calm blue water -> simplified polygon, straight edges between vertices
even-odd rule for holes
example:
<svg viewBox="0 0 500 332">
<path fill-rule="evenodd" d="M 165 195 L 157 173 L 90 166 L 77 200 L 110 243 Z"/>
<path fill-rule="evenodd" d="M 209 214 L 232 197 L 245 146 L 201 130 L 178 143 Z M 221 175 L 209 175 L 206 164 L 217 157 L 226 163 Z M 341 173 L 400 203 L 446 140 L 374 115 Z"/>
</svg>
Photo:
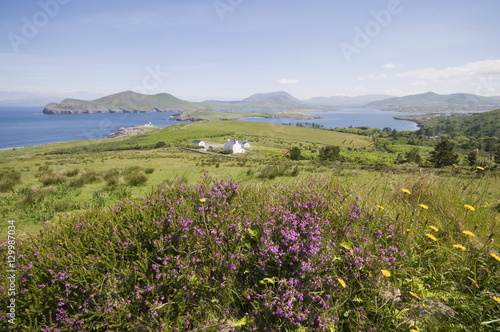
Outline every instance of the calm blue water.
<svg viewBox="0 0 500 332">
<path fill-rule="evenodd" d="M 112 131 L 120 128 L 146 124 L 150 122 L 154 125 L 160 127 L 166 127 L 175 124 L 183 123 L 178 121 L 169 121 L 169 117 L 175 112 L 147 113 L 103 114 L 81 114 L 59 115 L 46 115 L 42 113 L 43 107 L 0 107 L 0 148 L 6 148 L 39 145 L 49 143 L 77 140 L 97 139 L 107 137 Z"/>
<path fill-rule="evenodd" d="M 399 131 L 408 130 L 418 130 L 417 124 L 413 122 L 393 119 L 397 116 L 418 114 L 420 113 L 406 113 L 386 111 L 382 111 L 374 109 L 344 109 L 344 110 L 321 112 L 321 111 L 309 113 L 306 114 L 323 117 L 321 119 L 299 120 L 291 118 L 275 118 L 271 119 L 263 118 L 248 118 L 241 121 L 252 121 L 267 122 L 275 124 L 286 124 L 290 123 L 294 124 L 298 122 L 313 122 L 322 125 L 326 128 L 334 128 L 338 127 L 342 128 L 346 128 L 350 126 L 355 127 L 360 127 L 364 126 L 382 129 L 386 126 Z"/>
<path fill-rule="evenodd" d="M 113 130 L 136 125 L 141 125 L 151 122 L 154 126 L 163 127 L 178 124 L 183 122 L 168 120 L 174 112 L 156 113 L 97 114 L 47 115 L 42 113 L 43 107 L 0 107 L 0 148 L 6 148 L 39 145 L 49 143 L 77 140 L 97 139 L 107 137 Z M 381 111 L 369 109 L 348 109 L 337 111 L 323 112 L 319 111 L 311 114 L 324 117 L 323 119 L 305 120 L 299 120 L 288 118 L 267 119 L 263 118 L 249 118 L 241 121 L 252 121 L 267 122 L 277 124 L 303 122 L 312 122 L 320 124 L 327 128 L 368 126 L 381 129 L 385 127 L 394 128 L 398 130 L 417 130 L 417 125 L 412 122 L 392 119 L 394 117 L 403 113 Z"/>
</svg>

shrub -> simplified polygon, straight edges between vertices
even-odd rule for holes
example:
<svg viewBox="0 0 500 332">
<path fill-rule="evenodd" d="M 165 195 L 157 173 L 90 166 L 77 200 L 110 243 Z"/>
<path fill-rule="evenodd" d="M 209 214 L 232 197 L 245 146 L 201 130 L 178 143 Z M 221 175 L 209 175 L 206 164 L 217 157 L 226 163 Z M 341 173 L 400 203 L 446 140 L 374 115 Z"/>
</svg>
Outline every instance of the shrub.
<svg viewBox="0 0 500 332">
<path fill-rule="evenodd" d="M 73 177 L 79 174 L 79 169 L 72 169 L 74 170 L 69 170 L 65 172 L 64 173 L 65 176 L 69 177 Z"/>
<path fill-rule="evenodd" d="M 161 148 L 165 147 L 168 145 L 163 141 L 158 141 L 154 146 L 154 148 L 158 149 Z"/>
<path fill-rule="evenodd" d="M 288 158 L 291 160 L 300 160 L 301 158 L 301 152 L 300 148 L 296 147 L 292 147 L 288 152 Z"/>
<path fill-rule="evenodd" d="M 147 181 L 147 177 L 145 174 L 141 173 L 131 173 L 133 174 L 128 174 L 125 179 L 127 184 L 133 186 L 137 186 L 145 184 Z"/>
<path fill-rule="evenodd" d="M 320 148 L 319 151 L 318 157 L 320 161 L 325 162 L 340 160 L 341 159 L 340 152 L 340 147 L 336 146 L 329 145 Z"/>
<path fill-rule="evenodd" d="M 60 184 L 66 182 L 66 177 L 62 174 L 58 172 L 51 170 L 53 171 L 47 171 L 43 172 L 39 175 L 39 179 L 43 186 L 55 185 Z"/>
<path fill-rule="evenodd" d="M 16 171 L 12 172 L 8 172 L 2 173 L 0 175 L 0 192 L 14 191 L 15 186 L 20 183 L 21 179 L 21 173 Z"/>
<path fill-rule="evenodd" d="M 292 164 L 279 164 L 277 165 L 267 165 L 259 168 L 255 175 L 256 178 L 269 179 L 273 179 L 280 176 L 290 176 L 294 177 L 299 174 L 300 170 L 298 166 L 292 167 Z M 249 170 L 246 175 L 250 175 L 254 172 Z"/>
</svg>

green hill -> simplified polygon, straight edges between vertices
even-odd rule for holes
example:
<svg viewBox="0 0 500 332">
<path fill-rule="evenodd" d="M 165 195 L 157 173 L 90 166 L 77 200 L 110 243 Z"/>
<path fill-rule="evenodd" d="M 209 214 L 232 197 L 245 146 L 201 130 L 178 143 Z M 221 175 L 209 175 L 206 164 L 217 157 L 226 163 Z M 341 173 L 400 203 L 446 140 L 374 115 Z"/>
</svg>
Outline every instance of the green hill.
<svg viewBox="0 0 500 332">
<path fill-rule="evenodd" d="M 172 95 L 166 93 L 162 93 L 154 95 L 146 95 L 130 91 L 127 91 L 103 97 L 92 101 L 87 101 L 75 99 L 66 99 L 59 103 L 50 103 L 44 108 L 43 113 L 48 114 L 65 114 L 88 113 L 111 113 L 134 112 L 178 111 L 183 110 L 195 110 L 203 108 L 200 105 L 179 99 Z"/>
<path fill-rule="evenodd" d="M 451 136 L 466 136 L 470 138 L 476 138 L 493 137 L 500 138 L 500 109 L 496 110 L 474 114 L 443 114 L 403 117 L 406 119 L 410 119 L 417 121 L 423 129 L 436 135 L 447 134 Z"/>
<path fill-rule="evenodd" d="M 426 93 L 401 97 L 396 97 L 370 103 L 367 106 L 374 109 L 401 111 L 431 111 L 436 112 L 464 110 L 490 110 L 500 107 L 500 101 L 493 98 L 480 96 L 472 94 L 458 93 L 446 95 L 442 95 L 431 92 Z"/>
</svg>

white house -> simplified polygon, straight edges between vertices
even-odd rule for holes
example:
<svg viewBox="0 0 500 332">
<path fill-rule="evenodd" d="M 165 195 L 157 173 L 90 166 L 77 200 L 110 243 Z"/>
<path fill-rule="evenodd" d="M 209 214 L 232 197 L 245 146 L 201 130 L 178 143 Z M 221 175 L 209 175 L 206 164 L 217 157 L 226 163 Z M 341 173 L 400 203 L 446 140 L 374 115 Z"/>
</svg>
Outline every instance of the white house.
<svg viewBox="0 0 500 332">
<path fill-rule="evenodd" d="M 228 139 L 224 144 L 224 149 L 228 149 L 233 151 L 233 153 L 244 153 L 245 151 L 242 146 L 240 142 L 234 139 Z"/>
<path fill-rule="evenodd" d="M 192 143 L 193 146 L 198 146 L 205 147 L 206 143 L 204 141 L 198 140 L 193 140 Z"/>
<path fill-rule="evenodd" d="M 249 141 L 247 140 L 243 141 L 238 141 L 241 145 L 243 148 L 247 148 L 251 147 Z"/>
</svg>

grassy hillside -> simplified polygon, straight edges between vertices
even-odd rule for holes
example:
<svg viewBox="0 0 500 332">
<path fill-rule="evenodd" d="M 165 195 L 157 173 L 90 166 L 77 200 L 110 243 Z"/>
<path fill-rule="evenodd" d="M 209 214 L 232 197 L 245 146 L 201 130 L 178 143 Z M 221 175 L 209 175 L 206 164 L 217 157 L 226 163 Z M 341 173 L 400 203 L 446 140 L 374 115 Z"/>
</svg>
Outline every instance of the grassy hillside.
<svg viewBox="0 0 500 332">
<path fill-rule="evenodd" d="M 205 120 L 236 120 L 253 117 L 276 118 L 285 117 L 299 119 L 311 119 L 318 118 L 320 117 L 306 115 L 291 111 L 284 111 L 280 113 L 274 113 L 262 111 L 261 112 L 233 111 L 219 111 L 217 112 L 209 110 L 198 110 L 190 111 L 188 110 L 180 112 L 174 117 L 178 120 L 188 120 L 192 121 Z"/>
<path fill-rule="evenodd" d="M 444 115 L 426 116 L 418 120 L 424 128 L 432 131 L 437 134 L 448 134 L 452 136 L 466 136 L 475 138 L 490 137 L 500 138 L 500 109 L 487 112 L 475 114 L 462 114 Z"/>
<path fill-rule="evenodd" d="M 486 112 L 474 114 L 433 114 L 406 116 L 401 118 L 409 119 L 418 122 L 421 129 L 414 134 L 421 136 L 439 136 L 445 138 L 449 138 L 458 147 L 466 151 L 471 151 L 477 148 L 481 153 L 485 152 L 488 153 L 493 152 L 500 148 L 500 109 Z"/>
<path fill-rule="evenodd" d="M 17 270 L 16 323 L 12 325 L 5 314 L 0 314 L 0 330 L 87 331 L 131 330 L 142 331 L 413 331 L 493 331 L 499 327 L 500 300 L 499 245 L 500 179 L 495 171 L 478 172 L 474 167 L 431 169 L 392 165 L 396 154 L 374 150 L 372 138 L 332 131 L 255 122 L 211 121 L 176 125 L 132 137 L 61 143 L 0 152 L 0 212 L 3 220 L 14 220 L 0 225 L 0 237 L 4 240 L 15 225 Z M 253 147 L 240 156 L 207 155 L 177 148 L 189 145 L 194 138 L 221 144 L 228 138 L 248 139 Z M 341 160 L 320 163 L 318 153 L 326 145 L 340 146 Z M 292 147 L 301 148 L 303 160 L 287 160 L 286 153 Z M 0 241 L 0 258 L 7 262 L 8 242 Z M 0 287 L 1 302 L 10 302 L 9 288 Z M 6 274 L 7 264 L 2 264 L 0 271 Z"/>
<path fill-rule="evenodd" d="M 469 110 L 490 110 L 499 107 L 500 103 L 497 99 L 470 94 L 460 93 L 446 95 L 442 95 L 431 92 L 426 93 L 401 97 L 395 97 L 369 103 L 367 106 L 373 108 L 385 110 L 408 111 L 416 111 L 439 112 L 446 111 Z"/>
<path fill-rule="evenodd" d="M 203 108 L 195 103 L 182 100 L 166 93 L 151 95 L 146 95 L 130 91 L 127 91 L 103 97 L 92 101 L 88 101 L 72 99 L 66 99 L 59 103 L 52 103 L 47 105 L 44 110 L 44 113 L 54 114 L 65 113 L 88 113 L 105 112 L 140 111 L 171 110 L 194 110 Z"/>
</svg>

